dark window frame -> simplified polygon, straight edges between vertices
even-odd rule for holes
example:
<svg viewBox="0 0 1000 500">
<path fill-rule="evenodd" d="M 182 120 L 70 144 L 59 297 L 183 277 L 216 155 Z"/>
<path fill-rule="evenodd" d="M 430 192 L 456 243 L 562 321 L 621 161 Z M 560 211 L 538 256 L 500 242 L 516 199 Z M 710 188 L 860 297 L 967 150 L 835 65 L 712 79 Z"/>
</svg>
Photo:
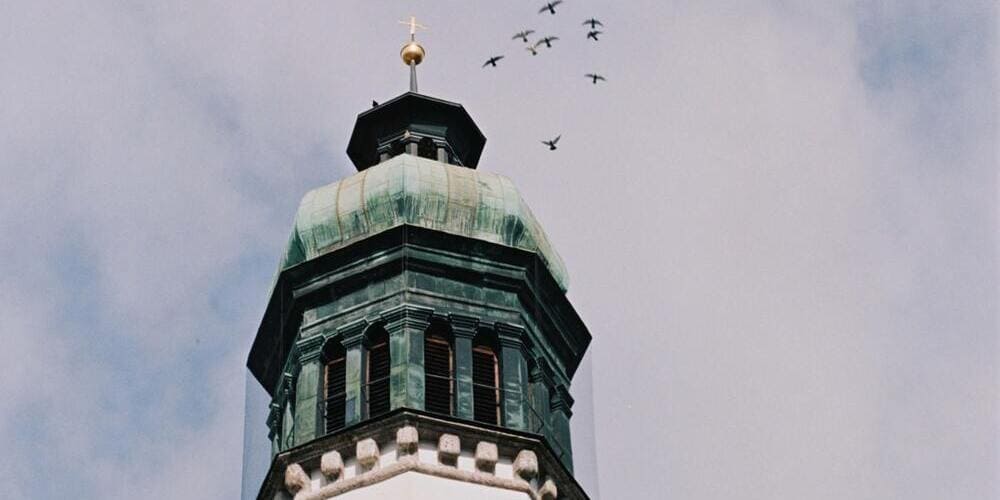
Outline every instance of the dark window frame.
<svg viewBox="0 0 1000 500">
<path fill-rule="evenodd" d="M 472 352 L 473 420 L 484 424 L 502 425 L 502 373 L 500 369 L 500 361 L 496 338 L 491 332 L 481 331 L 476 336 L 473 342 Z"/>
<path fill-rule="evenodd" d="M 363 389 L 365 402 L 365 417 L 369 418 L 386 413 L 391 410 L 391 355 L 389 334 L 380 324 L 370 328 L 366 334 L 366 345 Z"/>
<path fill-rule="evenodd" d="M 343 429 L 346 425 L 346 382 L 347 368 L 346 363 L 347 351 L 339 341 L 329 340 L 323 348 L 322 361 L 323 361 L 322 380 L 323 397 L 322 402 L 322 419 L 325 435 Z M 332 371 L 338 369 L 340 373 Z"/>
<path fill-rule="evenodd" d="M 425 410 L 434 413 L 450 415 L 454 415 L 455 405 L 455 361 L 453 339 L 450 329 L 446 324 L 433 324 L 425 331 L 424 340 L 424 357 L 425 379 L 424 388 L 425 392 L 424 403 Z"/>
</svg>

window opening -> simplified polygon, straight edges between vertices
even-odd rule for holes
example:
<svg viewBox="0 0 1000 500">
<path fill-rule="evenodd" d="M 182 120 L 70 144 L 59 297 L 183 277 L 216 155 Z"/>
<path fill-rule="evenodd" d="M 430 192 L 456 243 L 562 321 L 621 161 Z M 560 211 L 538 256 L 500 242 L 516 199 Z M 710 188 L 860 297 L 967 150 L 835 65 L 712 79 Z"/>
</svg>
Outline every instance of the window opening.
<svg viewBox="0 0 1000 500">
<path fill-rule="evenodd" d="M 368 417 L 373 417 L 388 412 L 390 408 L 390 354 L 388 333 L 382 327 L 374 327 L 375 329 L 368 338 L 368 349 L 365 385 Z"/>
<path fill-rule="evenodd" d="M 454 372 L 453 353 L 451 344 L 440 327 L 436 328 L 432 327 L 425 336 L 424 356 L 425 372 L 425 407 L 427 411 L 443 414 L 452 415 L 453 388 L 454 382 L 453 376 Z"/>
<path fill-rule="evenodd" d="M 331 341 L 323 349 L 324 362 L 324 420 L 326 434 L 341 429 L 345 426 L 346 408 L 346 351 L 339 342 Z"/>
<path fill-rule="evenodd" d="M 496 425 L 500 424 L 500 377 L 498 360 L 495 344 L 479 336 L 472 350 L 473 394 L 474 421 Z"/>
</svg>

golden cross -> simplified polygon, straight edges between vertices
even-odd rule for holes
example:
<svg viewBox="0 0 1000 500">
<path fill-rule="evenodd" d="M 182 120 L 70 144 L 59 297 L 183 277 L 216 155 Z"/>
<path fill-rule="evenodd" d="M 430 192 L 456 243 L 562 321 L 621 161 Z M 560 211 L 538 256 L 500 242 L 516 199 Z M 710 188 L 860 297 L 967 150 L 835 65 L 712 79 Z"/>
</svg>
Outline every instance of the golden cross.
<svg viewBox="0 0 1000 500">
<path fill-rule="evenodd" d="M 411 41 L 415 40 L 415 34 L 418 28 L 427 30 L 427 27 L 419 24 L 416 21 L 415 16 L 411 16 L 410 21 L 399 21 L 399 25 L 400 24 L 408 25 L 410 29 Z"/>
</svg>

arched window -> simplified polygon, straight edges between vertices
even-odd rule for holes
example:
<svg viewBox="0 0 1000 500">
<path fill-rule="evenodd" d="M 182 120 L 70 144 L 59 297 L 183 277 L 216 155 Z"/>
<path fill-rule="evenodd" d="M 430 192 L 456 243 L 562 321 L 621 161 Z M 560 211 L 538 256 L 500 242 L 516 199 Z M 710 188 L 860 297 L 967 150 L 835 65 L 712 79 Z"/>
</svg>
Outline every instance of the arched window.
<svg viewBox="0 0 1000 500">
<path fill-rule="evenodd" d="M 473 399 L 474 421 L 496 425 L 500 424 L 500 376 L 495 337 L 487 332 L 480 332 L 475 338 L 472 351 Z"/>
<path fill-rule="evenodd" d="M 385 329 L 380 326 L 375 326 L 367 333 L 367 364 L 365 374 L 365 381 L 367 408 L 367 417 L 373 417 L 388 412 L 390 408 L 390 360 L 389 337 Z"/>
<path fill-rule="evenodd" d="M 425 409 L 431 412 L 452 415 L 454 361 L 450 335 L 446 324 L 432 324 L 425 333 L 424 352 L 425 378 Z"/>
<path fill-rule="evenodd" d="M 346 351 L 339 341 L 328 341 L 323 349 L 322 357 L 324 365 L 323 379 L 324 383 L 324 420 L 326 434 L 343 428 L 345 424 L 346 367 Z"/>
</svg>

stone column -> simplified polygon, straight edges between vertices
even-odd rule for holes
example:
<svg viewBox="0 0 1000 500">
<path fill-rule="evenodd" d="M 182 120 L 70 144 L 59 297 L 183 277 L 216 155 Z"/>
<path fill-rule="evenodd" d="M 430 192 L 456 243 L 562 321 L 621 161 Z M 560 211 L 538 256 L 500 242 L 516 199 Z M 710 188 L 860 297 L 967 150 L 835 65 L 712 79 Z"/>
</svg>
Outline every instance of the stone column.
<svg viewBox="0 0 1000 500">
<path fill-rule="evenodd" d="M 428 326 L 433 309 L 405 304 L 390 309 L 379 316 L 386 322 L 385 327 L 389 335 L 390 357 L 391 361 L 390 376 L 390 403 L 391 409 L 406 407 L 420 410 L 424 410 L 424 333 Z"/>
<path fill-rule="evenodd" d="M 294 394 L 295 390 L 292 383 L 296 380 L 291 373 L 285 371 L 280 378 L 277 391 L 278 410 L 279 414 L 278 420 L 279 434 L 279 446 L 282 451 L 294 446 L 294 433 L 295 423 L 293 418 L 295 406 Z"/>
<path fill-rule="evenodd" d="M 338 333 L 345 351 L 345 427 L 358 422 L 364 417 L 363 413 L 365 406 L 365 397 L 363 389 L 364 379 L 364 363 L 365 351 L 363 347 L 364 333 L 368 323 L 364 320 L 357 320 L 339 328 Z"/>
<path fill-rule="evenodd" d="M 319 434 L 318 425 L 320 421 L 318 414 L 320 398 L 320 378 L 321 374 L 320 357 L 323 338 L 320 334 L 300 340 L 296 345 L 300 367 L 296 382 L 295 394 L 294 435 L 294 444 L 302 444 L 316 438 Z"/>
<path fill-rule="evenodd" d="M 525 332 L 524 327 L 503 323 L 496 323 L 496 331 L 500 346 L 500 361 L 503 396 L 502 407 L 503 425 L 510 428 L 520 430 L 528 430 L 528 426 L 525 389 L 529 380 L 524 344 Z"/>
<path fill-rule="evenodd" d="M 530 372 L 529 399 L 529 431 L 541 434 L 548 434 L 546 429 L 548 425 L 551 400 L 549 388 L 553 385 L 550 379 L 546 374 L 543 365 L 544 361 L 542 360 L 532 366 Z"/>
<path fill-rule="evenodd" d="M 454 339 L 455 379 L 455 416 L 470 420 L 474 419 L 473 398 L 472 345 L 479 322 L 477 318 L 458 314 L 448 314 Z"/>
</svg>

